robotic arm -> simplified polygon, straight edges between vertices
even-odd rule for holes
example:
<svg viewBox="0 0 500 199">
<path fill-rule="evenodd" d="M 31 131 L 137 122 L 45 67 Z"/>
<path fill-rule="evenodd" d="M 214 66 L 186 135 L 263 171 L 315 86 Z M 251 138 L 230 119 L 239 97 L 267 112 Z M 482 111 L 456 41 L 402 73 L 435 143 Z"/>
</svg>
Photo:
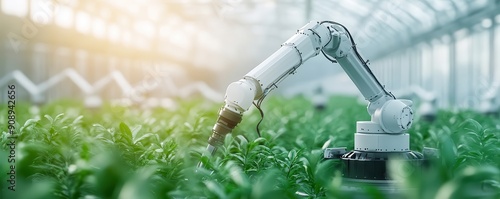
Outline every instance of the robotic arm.
<svg viewBox="0 0 500 199">
<path fill-rule="evenodd" d="M 412 102 L 408 100 L 398 100 L 381 85 L 357 51 L 355 44 L 348 30 L 343 26 L 335 22 L 324 21 L 322 22 L 310 22 L 300 29 L 288 40 L 277 51 L 238 81 L 230 84 L 227 89 L 225 99 L 225 105 L 221 108 L 217 122 L 213 128 L 213 133 L 209 140 L 207 150 L 213 154 L 217 146 L 221 145 L 226 134 L 230 133 L 241 120 L 244 112 L 248 110 L 255 100 L 261 100 L 270 92 L 286 77 L 295 73 L 296 69 L 309 59 L 321 53 L 333 62 L 338 62 L 369 103 L 367 108 L 372 121 L 358 121 L 355 137 L 355 150 L 374 152 L 394 152 L 409 151 L 409 135 L 403 132 L 411 127 L 413 116 L 411 107 Z"/>
</svg>

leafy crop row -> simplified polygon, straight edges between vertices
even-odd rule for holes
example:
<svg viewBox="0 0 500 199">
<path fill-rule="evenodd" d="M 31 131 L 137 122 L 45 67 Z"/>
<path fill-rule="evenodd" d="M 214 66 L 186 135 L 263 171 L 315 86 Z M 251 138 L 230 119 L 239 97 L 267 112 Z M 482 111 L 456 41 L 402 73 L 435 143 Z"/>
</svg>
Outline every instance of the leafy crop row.
<svg viewBox="0 0 500 199">
<path fill-rule="evenodd" d="M 213 159 L 202 155 L 221 104 L 211 104 L 200 100 L 180 101 L 178 110 L 129 108 L 109 105 L 97 110 L 87 109 L 77 102 L 60 101 L 37 108 L 29 105 L 18 105 L 17 110 L 18 143 L 17 148 L 17 192 L 7 190 L 6 175 L 0 175 L 1 198 L 214 198 L 298 198 L 305 196 L 312 198 L 351 198 L 341 190 L 342 181 L 339 161 L 322 161 L 322 147 L 353 147 L 353 136 L 356 120 L 370 120 L 364 105 L 356 103 L 352 98 L 335 97 L 330 100 L 326 110 L 316 112 L 308 100 L 300 97 L 289 99 L 274 97 L 264 103 L 265 120 L 261 126 L 262 138 L 257 136 L 254 128 L 261 116 L 254 109 L 244 116 L 243 121 L 226 140 L 225 144 Z M 480 115 L 469 111 L 458 112 L 440 111 L 434 124 L 417 120 L 410 131 L 412 137 L 411 144 L 413 149 L 419 151 L 426 147 L 439 148 L 441 157 L 419 175 L 404 177 L 397 168 L 402 164 L 392 163 L 394 177 L 405 190 L 404 194 L 409 198 L 500 198 L 500 120 L 496 117 Z M 1 161 L 7 160 L 6 108 L 0 107 Z M 375 198 L 382 195 L 367 187 L 367 192 Z M 8 166 L 1 162 L 0 173 L 8 173 Z M 201 160 L 206 168 L 195 167 Z"/>
</svg>

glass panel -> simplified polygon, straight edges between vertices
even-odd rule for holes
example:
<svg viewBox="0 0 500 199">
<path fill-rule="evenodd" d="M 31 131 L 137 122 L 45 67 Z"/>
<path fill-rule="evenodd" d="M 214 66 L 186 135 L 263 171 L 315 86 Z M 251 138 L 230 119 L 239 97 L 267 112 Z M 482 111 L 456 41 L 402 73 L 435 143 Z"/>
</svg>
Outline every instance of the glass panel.
<svg viewBox="0 0 500 199">
<path fill-rule="evenodd" d="M 1 3 L 1 7 L 2 11 L 6 14 L 22 17 L 26 16 L 28 12 L 28 0 L 2 0 Z"/>
<path fill-rule="evenodd" d="M 388 81 L 388 76 L 390 75 L 387 75 L 388 67 L 389 67 L 388 64 L 388 58 L 384 58 L 381 62 L 380 69 L 380 75 L 381 73 L 380 77 L 382 85 L 387 85 Z"/>
<path fill-rule="evenodd" d="M 422 49 L 422 55 L 421 59 L 422 63 L 421 69 L 422 67 L 422 74 L 421 78 L 422 86 L 425 90 L 432 90 L 433 84 L 432 78 L 433 74 L 433 65 L 432 67 L 433 59 L 433 48 L 427 45 L 424 45 Z"/>
<path fill-rule="evenodd" d="M 453 2 L 451 1 L 433 1 L 431 0 L 430 2 L 434 7 L 437 10 L 441 12 L 447 13 L 448 16 L 452 18 L 456 16 L 456 13 L 454 8 L 453 7 Z"/>
<path fill-rule="evenodd" d="M 380 60 L 377 60 L 373 62 L 370 62 L 372 63 L 368 66 L 371 68 L 375 75 L 379 80 L 379 81 L 383 82 L 382 75 L 383 59 L 378 59 Z"/>
<path fill-rule="evenodd" d="M 132 42 L 132 34 L 130 30 L 126 29 L 122 29 L 121 38 L 123 44 L 128 47 L 131 46 Z"/>
<path fill-rule="evenodd" d="M 108 27 L 108 40 L 114 43 L 119 43 L 121 34 L 120 36 L 121 31 L 120 27 L 116 24 L 113 24 Z"/>
<path fill-rule="evenodd" d="M 384 74 L 385 84 L 388 88 L 388 89 L 392 87 L 391 82 L 392 84 L 392 57 L 390 57 L 386 59 L 384 69 Z"/>
<path fill-rule="evenodd" d="M 469 9 L 472 8 L 479 8 L 485 6 L 486 3 L 488 3 L 488 0 L 474 0 L 472 1 L 468 1 L 469 5 L 468 4 Z"/>
<path fill-rule="evenodd" d="M 88 74 L 88 56 L 89 56 L 87 51 L 81 50 L 76 50 L 74 54 L 75 58 L 75 68 L 80 74 L 84 76 L 87 81 L 90 81 L 90 78 Z"/>
<path fill-rule="evenodd" d="M 394 10 L 396 10 L 396 12 L 392 12 L 393 14 L 397 16 L 402 17 L 404 16 L 405 17 L 400 19 L 402 19 L 402 21 L 409 23 L 407 24 L 411 24 L 420 23 L 420 22 L 416 16 L 415 16 L 410 12 L 406 9 L 401 8 L 399 3 L 392 3 L 392 5 L 390 4 L 388 4 L 392 6 L 398 8 Z M 389 12 L 391 12 L 390 10 L 389 8 Z"/>
<path fill-rule="evenodd" d="M 76 24 L 76 30 L 82 33 L 89 33 L 90 29 L 91 19 L 89 15 L 87 13 L 83 12 L 78 12 L 76 15 L 75 20 Z"/>
<path fill-rule="evenodd" d="M 495 70 L 494 73 L 495 73 L 494 77 L 494 81 L 496 81 L 496 83 L 500 83 L 500 44 L 500 26 L 497 25 L 496 29 L 495 30 L 494 40 L 495 38 L 494 53 L 495 57 L 494 64 L 495 64 L 494 69 Z"/>
<path fill-rule="evenodd" d="M 51 22 L 52 22 L 55 13 L 56 13 L 56 9 L 59 9 L 59 5 L 55 5 L 54 1 L 44 0 L 31 0 L 30 17 L 32 21 L 38 24 L 47 24 Z M 58 10 L 57 10 L 58 13 L 60 11 Z"/>
<path fill-rule="evenodd" d="M 400 90 L 401 88 L 401 61 L 400 63 L 401 58 L 401 54 L 397 53 L 399 54 L 397 54 L 393 56 L 392 65 L 392 82 L 391 80 L 392 85 L 391 90 Z"/>
<path fill-rule="evenodd" d="M 60 26 L 66 28 L 71 28 L 73 24 L 73 16 L 74 14 L 72 8 L 71 8 L 67 6 L 60 6 L 57 13 L 55 17 L 55 23 Z"/>
<path fill-rule="evenodd" d="M 72 59 L 71 55 L 72 55 L 70 48 L 60 47 L 56 47 L 50 52 L 51 56 L 51 64 L 48 68 L 48 72 L 49 78 L 56 75 L 60 74 L 65 68 L 72 65 Z M 47 90 L 46 94 L 47 100 L 54 100 L 62 97 L 73 96 L 77 96 L 73 92 L 77 91 L 70 79 L 66 79 L 59 82 L 52 87 L 52 89 Z"/>
<path fill-rule="evenodd" d="M 137 46 L 141 49 L 143 50 L 147 50 L 149 49 L 151 45 L 149 44 L 151 44 L 149 40 L 143 36 L 139 36 L 140 40 L 139 38 Z"/>
<path fill-rule="evenodd" d="M 450 63 L 450 57 L 449 44 L 445 43 L 438 43 L 434 45 L 433 60 L 432 67 L 434 68 L 433 79 L 433 87 L 432 91 L 437 95 L 438 101 L 438 107 L 449 107 L 448 101 L 449 97 L 449 85 Z"/>
<path fill-rule="evenodd" d="M 89 53 L 87 58 L 88 60 L 87 64 L 88 70 L 87 68 L 88 81 L 91 82 L 95 82 L 97 81 L 104 76 L 108 74 L 106 70 L 106 66 L 106 62 L 105 57 L 99 54 L 95 54 Z"/>
<path fill-rule="evenodd" d="M 467 11 L 468 7 L 467 3 L 464 1 L 453 1 L 457 7 L 460 13 L 463 13 Z"/>
<path fill-rule="evenodd" d="M 472 55 L 471 72 L 473 85 L 475 85 L 473 89 L 472 87 L 471 94 L 476 97 L 472 99 L 474 105 L 478 105 L 481 99 L 480 100 L 481 95 L 485 93 L 490 86 L 489 77 L 489 31 L 483 31 L 474 35 L 473 34 L 472 51 Z"/>
<path fill-rule="evenodd" d="M 95 18 L 93 21 L 92 28 L 92 32 L 94 36 L 100 38 L 104 38 L 106 35 L 106 22 L 99 18 Z"/>
<path fill-rule="evenodd" d="M 471 77 L 470 56 L 471 58 L 470 51 L 470 36 L 464 36 L 456 41 L 455 52 L 456 50 L 455 61 L 455 65 L 456 73 L 455 82 L 450 82 L 455 84 L 456 92 L 455 100 L 457 104 L 456 105 L 461 108 L 466 108 L 470 107 L 470 103 L 471 95 L 469 92 L 472 86 Z"/>
<path fill-rule="evenodd" d="M 401 72 L 401 88 L 406 88 L 410 86 L 410 73 L 409 56 L 408 49 L 401 54 L 400 67 L 399 65 Z"/>
<path fill-rule="evenodd" d="M 385 82 L 383 76 L 383 72 L 384 60 L 382 59 L 383 60 L 378 60 L 374 62 L 370 65 L 370 67 L 373 71 L 375 75 L 381 82 L 381 83 Z"/>
<path fill-rule="evenodd" d="M 370 8 L 366 6 L 365 2 L 363 3 L 358 3 L 354 1 L 346 1 L 342 2 L 347 7 L 356 8 L 357 11 L 361 13 L 366 13 L 371 12 Z M 372 4 L 368 5 L 371 7 Z"/>
<path fill-rule="evenodd" d="M 135 31 L 149 38 L 150 38 L 154 37 L 156 33 L 156 29 L 154 24 L 149 21 L 136 21 L 134 25 L 134 27 Z"/>
<path fill-rule="evenodd" d="M 48 52 L 48 46 L 44 44 L 38 43 L 36 43 L 33 48 L 32 61 L 32 70 L 30 71 L 34 75 L 29 78 L 33 81 L 33 82 L 37 84 L 42 82 L 46 80 L 48 67 L 52 64 L 49 63 L 50 59 Z"/>
<path fill-rule="evenodd" d="M 413 86 L 420 85 L 421 68 L 419 60 L 420 60 L 420 49 L 418 47 L 411 49 L 409 52 L 409 65 L 411 74 L 410 79 L 410 84 Z"/>
<path fill-rule="evenodd" d="M 385 84 L 388 88 L 390 85 L 392 80 L 391 77 L 392 77 L 391 70 L 392 72 L 391 67 L 391 58 L 387 58 L 385 61 L 384 68 L 384 78 L 385 82 L 384 86 Z"/>
<path fill-rule="evenodd" d="M 421 28 L 420 26 L 419 28 L 427 29 L 431 27 L 433 22 L 434 22 L 434 18 L 426 13 L 418 6 L 413 3 L 407 3 L 407 10 L 409 13 L 411 15 L 420 20 L 421 24 Z"/>
<path fill-rule="evenodd" d="M 434 16 L 438 13 L 435 13 L 435 11 L 429 8 L 424 2 L 420 1 L 415 1 L 411 2 L 413 3 L 420 8 L 420 10 L 427 18 L 428 16 L 429 21 L 433 23 L 433 24 L 436 23 L 436 16 Z"/>
</svg>

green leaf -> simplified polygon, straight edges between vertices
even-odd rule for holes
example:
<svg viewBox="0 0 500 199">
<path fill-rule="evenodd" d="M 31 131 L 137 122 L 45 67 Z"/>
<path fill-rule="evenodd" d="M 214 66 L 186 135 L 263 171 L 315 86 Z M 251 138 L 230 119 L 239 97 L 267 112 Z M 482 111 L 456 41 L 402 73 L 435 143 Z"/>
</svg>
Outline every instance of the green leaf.
<svg viewBox="0 0 500 199">
<path fill-rule="evenodd" d="M 140 130 L 142 129 L 142 125 L 139 125 L 135 126 L 135 127 L 131 129 L 133 139 L 134 138 L 135 138 Z"/>
<path fill-rule="evenodd" d="M 61 121 L 63 118 L 65 114 L 63 113 L 58 114 L 56 117 L 55 117 L 53 121 L 56 122 L 57 121 Z"/>
<path fill-rule="evenodd" d="M 40 119 L 28 119 L 20 129 L 20 132 L 22 132 L 27 128 L 29 128 L 35 125 L 36 125 L 39 120 Z"/>
<path fill-rule="evenodd" d="M 54 119 L 49 115 L 44 115 L 44 117 L 48 120 L 50 120 L 48 121 L 52 124 L 54 121 Z"/>
<path fill-rule="evenodd" d="M 253 143 L 260 145 L 265 144 L 267 140 L 265 138 L 261 137 L 258 138 L 253 141 Z"/>
<path fill-rule="evenodd" d="M 234 166 L 230 168 L 230 176 L 231 178 L 238 186 L 245 187 L 249 186 L 249 183 L 247 178 L 241 170 L 241 169 L 238 168 Z"/>
<path fill-rule="evenodd" d="M 202 182 L 204 183 L 208 190 L 215 194 L 218 197 L 216 198 L 223 199 L 228 198 L 224 190 L 221 185 L 215 182 L 211 181 L 206 181 Z"/>
<path fill-rule="evenodd" d="M 291 150 L 288 154 L 288 156 L 287 156 L 290 161 L 295 160 L 297 156 L 297 151 L 295 150 Z"/>
<path fill-rule="evenodd" d="M 120 123 L 119 127 L 120 131 L 126 140 L 130 143 L 132 143 L 132 133 L 130 129 L 125 123 L 121 122 Z"/>
<path fill-rule="evenodd" d="M 470 118 L 467 119 L 459 125 L 459 128 L 470 130 L 474 132 L 478 132 L 483 128 L 481 124 L 475 120 Z"/>
<path fill-rule="evenodd" d="M 133 141 L 133 144 L 136 144 L 149 137 L 155 136 L 155 135 L 151 133 L 146 133 L 148 134 L 145 134 L 138 138 Z"/>
<path fill-rule="evenodd" d="M 85 116 L 81 115 L 79 116 L 73 120 L 72 125 L 81 124 L 82 120 L 82 118 Z"/>
</svg>

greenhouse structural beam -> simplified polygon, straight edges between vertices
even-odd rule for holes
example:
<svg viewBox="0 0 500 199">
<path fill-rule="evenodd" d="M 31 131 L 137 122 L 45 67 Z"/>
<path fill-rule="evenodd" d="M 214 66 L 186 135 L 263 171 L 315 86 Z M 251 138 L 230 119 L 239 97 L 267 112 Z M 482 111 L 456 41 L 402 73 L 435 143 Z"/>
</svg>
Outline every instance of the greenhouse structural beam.
<svg viewBox="0 0 500 199">
<path fill-rule="evenodd" d="M 488 82 L 492 83 L 495 79 L 495 75 L 497 70 L 495 67 L 497 63 L 495 63 L 495 56 L 492 55 L 494 55 L 496 50 L 500 50 L 495 46 L 496 42 L 496 39 L 499 39 L 495 37 L 495 30 L 497 26 L 494 17 L 490 18 L 491 22 L 492 25 L 489 27 L 488 34 L 490 43 L 489 48 L 489 61 L 488 59 L 489 67 L 489 71 Z"/>
<path fill-rule="evenodd" d="M 496 15 L 500 13 L 500 3 L 495 3 L 495 4 L 484 9 L 480 10 L 473 11 L 468 15 L 458 18 L 446 24 L 432 29 L 419 35 L 415 35 L 412 39 L 407 41 L 403 41 L 397 46 L 384 50 L 382 50 L 375 54 L 372 59 L 380 59 L 389 55 L 394 52 L 396 52 L 401 49 L 405 49 L 413 46 L 419 43 L 426 42 L 436 38 L 440 38 L 441 36 L 450 34 L 465 27 L 472 27 L 472 25 L 479 23 L 485 18 L 489 18 Z"/>
<path fill-rule="evenodd" d="M 451 37 L 450 47 L 449 66 L 450 68 L 449 73 L 449 94 L 448 99 L 450 104 L 456 104 L 456 83 L 455 85 L 456 79 L 456 74 L 457 76 L 456 67 L 456 41 L 454 37 Z"/>
</svg>

